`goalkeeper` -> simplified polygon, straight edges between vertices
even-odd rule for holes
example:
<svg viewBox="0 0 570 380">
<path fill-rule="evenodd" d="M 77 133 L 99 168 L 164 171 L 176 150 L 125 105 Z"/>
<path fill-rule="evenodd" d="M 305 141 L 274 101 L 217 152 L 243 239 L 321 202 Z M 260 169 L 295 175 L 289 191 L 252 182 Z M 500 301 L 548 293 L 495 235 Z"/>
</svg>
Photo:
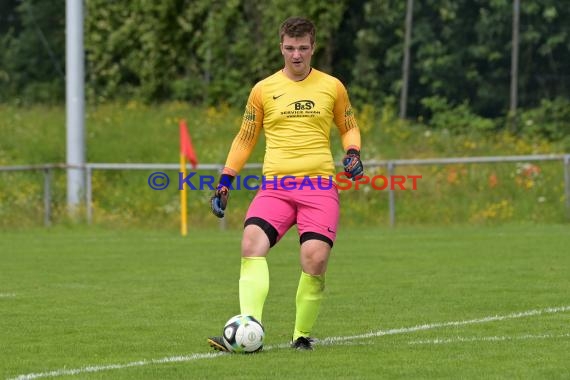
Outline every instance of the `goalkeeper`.
<svg viewBox="0 0 570 380">
<path fill-rule="evenodd" d="M 264 183 L 252 201 L 245 217 L 241 251 L 241 266 L 239 282 L 240 313 L 253 316 L 260 321 L 269 287 L 269 271 L 265 256 L 293 225 L 297 225 L 300 248 L 300 276 L 296 296 L 296 314 L 291 346 L 300 350 L 312 350 L 314 341 L 310 336 L 318 316 L 325 287 L 325 275 L 329 258 L 336 236 L 339 217 L 339 198 L 337 189 L 332 181 L 335 171 L 330 145 L 331 126 L 336 125 L 346 154 L 343 160 L 344 170 L 352 180 L 364 173 L 360 157 L 360 134 L 345 86 L 337 79 L 310 66 L 315 47 L 315 28 L 310 20 L 294 17 L 286 20 L 280 27 L 280 48 L 284 61 L 284 67 L 256 84 L 250 92 L 240 129 L 231 146 L 217 187 L 211 201 L 212 212 L 219 218 L 224 217 L 233 179 L 242 169 L 254 148 L 262 129 L 265 135 L 266 148 L 263 166 Z M 227 351 L 221 337 L 209 337 L 208 342 L 215 350 Z M 287 186 L 280 180 L 287 175 Z M 311 180 L 314 186 L 305 186 Z"/>
</svg>

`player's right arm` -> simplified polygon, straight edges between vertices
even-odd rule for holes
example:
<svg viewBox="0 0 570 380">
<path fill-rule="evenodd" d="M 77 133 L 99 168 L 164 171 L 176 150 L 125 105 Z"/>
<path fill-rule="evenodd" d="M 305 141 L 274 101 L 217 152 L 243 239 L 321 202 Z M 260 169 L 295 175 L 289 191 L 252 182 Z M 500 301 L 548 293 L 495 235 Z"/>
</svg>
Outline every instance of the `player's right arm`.
<svg viewBox="0 0 570 380">
<path fill-rule="evenodd" d="M 259 137 L 263 124 L 264 112 L 261 97 L 261 87 L 256 85 L 251 92 L 246 105 L 240 129 L 233 141 L 225 163 L 224 172 L 235 176 L 239 173 L 247 161 L 250 155 L 254 149 Z"/>
<path fill-rule="evenodd" d="M 215 192 L 210 201 L 211 207 L 213 214 L 220 218 L 224 217 L 231 185 L 235 177 L 242 169 L 255 147 L 259 137 L 263 124 L 263 108 L 261 98 L 261 86 L 255 85 L 251 92 L 246 105 L 240 129 L 233 141 L 228 154 L 225 165 Z"/>
<path fill-rule="evenodd" d="M 346 89 L 339 80 L 337 83 L 337 97 L 333 111 L 335 123 L 339 130 L 343 147 L 346 153 L 342 161 L 344 170 L 353 181 L 364 174 L 364 170 L 360 156 L 361 136 Z"/>
</svg>

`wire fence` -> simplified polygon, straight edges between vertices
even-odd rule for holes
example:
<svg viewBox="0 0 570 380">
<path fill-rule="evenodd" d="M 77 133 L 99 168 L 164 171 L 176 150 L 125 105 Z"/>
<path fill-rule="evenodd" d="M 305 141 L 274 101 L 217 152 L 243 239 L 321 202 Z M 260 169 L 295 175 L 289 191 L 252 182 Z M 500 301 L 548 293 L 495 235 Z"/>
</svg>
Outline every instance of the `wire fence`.
<svg viewBox="0 0 570 380">
<path fill-rule="evenodd" d="M 402 159 L 365 161 L 364 165 L 371 178 L 381 178 L 381 183 L 387 178 L 398 177 L 402 170 L 409 168 L 416 168 L 424 166 L 440 167 L 463 165 L 476 165 L 512 163 L 549 162 L 559 161 L 561 164 L 557 181 L 562 181 L 562 196 L 561 201 L 564 206 L 565 220 L 570 221 L 570 154 L 551 154 L 547 155 L 492 156 L 486 157 L 464 157 L 421 159 Z M 7 172 L 40 172 L 43 176 L 43 225 L 48 226 L 52 225 L 53 185 L 53 177 L 55 172 L 80 169 L 84 171 L 85 177 L 84 209 L 86 222 L 92 225 L 94 217 L 94 201 L 93 179 L 96 172 L 109 171 L 179 171 L 179 164 L 155 163 L 88 163 L 81 166 L 75 166 L 60 164 L 0 166 L 0 175 Z M 397 186 L 386 186 L 385 181 L 383 187 L 387 193 L 387 202 L 388 222 L 391 227 L 396 225 L 398 215 L 397 194 L 402 189 Z M 218 173 L 222 170 L 224 164 L 200 164 L 193 171 L 197 173 L 213 172 Z M 452 184 L 457 178 L 457 173 L 452 170 L 447 173 L 446 181 Z M 257 163 L 245 165 L 244 171 L 261 169 L 262 165 Z M 488 189 L 473 188 L 470 194 L 464 194 L 467 198 L 481 191 L 488 191 Z M 226 219 L 220 219 L 220 228 L 226 229 Z M 532 182 L 518 183 L 523 186 L 532 186 Z M 492 186 L 493 173 L 489 178 L 491 188 Z M 60 197 L 59 202 L 64 202 Z M 528 176 L 534 174 L 529 172 Z"/>
</svg>

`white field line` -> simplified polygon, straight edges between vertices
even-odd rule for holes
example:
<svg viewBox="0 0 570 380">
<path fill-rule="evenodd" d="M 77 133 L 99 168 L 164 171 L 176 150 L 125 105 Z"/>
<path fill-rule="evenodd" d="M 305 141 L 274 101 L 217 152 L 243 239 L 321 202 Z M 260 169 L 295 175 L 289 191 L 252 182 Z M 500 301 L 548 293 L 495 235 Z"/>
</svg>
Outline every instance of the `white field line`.
<svg viewBox="0 0 570 380">
<path fill-rule="evenodd" d="M 532 335 L 508 336 L 498 336 L 476 337 L 465 337 L 443 338 L 438 338 L 430 340 L 421 340 L 409 341 L 408 344 L 413 345 L 425 345 L 429 344 L 433 345 L 442 344 L 461 343 L 480 342 L 495 342 L 520 340 L 539 339 L 570 338 L 570 333 L 565 334 L 553 335 L 552 334 Z"/>
<path fill-rule="evenodd" d="M 0 298 L 11 298 L 16 297 L 16 293 L 0 293 Z"/>
<path fill-rule="evenodd" d="M 552 314 L 570 311 L 570 306 L 561 306 L 542 309 L 531 310 L 504 315 L 497 315 L 476 319 L 428 324 L 400 328 L 387 330 L 381 330 L 357 335 L 325 338 L 318 341 L 318 345 L 331 345 L 352 340 L 365 339 L 390 335 L 403 334 L 434 329 L 485 323 L 536 316 L 546 314 Z M 78 375 L 84 373 L 91 373 L 112 370 L 118 370 L 132 367 L 136 367 L 157 364 L 180 362 L 188 362 L 197 360 L 214 358 L 226 354 L 222 353 L 204 353 L 181 356 L 169 357 L 158 359 L 141 360 L 124 364 L 96 365 L 72 369 L 60 369 L 47 372 L 23 374 L 8 380 L 28 380 L 47 377 L 54 377 L 68 375 Z M 289 344 L 280 344 L 278 345 L 264 347 L 264 350 L 270 350 L 280 348 L 289 347 Z"/>
<path fill-rule="evenodd" d="M 484 318 L 459 321 L 445 322 L 420 325 L 409 327 L 399 328 L 387 330 L 381 330 L 358 335 L 337 337 L 330 337 L 319 341 L 319 344 L 333 344 L 342 341 L 364 339 L 389 335 L 402 334 L 419 331 L 430 330 L 439 328 L 452 327 L 493 322 L 547 314 L 557 313 L 570 311 L 570 306 L 562 306 L 560 307 L 553 307 L 542 309 L 532 310 L 504 315 L 489 316 Z"/>
<path fill-rule="evenodd" d="M 141 360 L 124 364 L 96 365 L 83 367 L 75 369 L 63 369 L 40 373 L 32 373 L 18 376 L 14 378 L 19 380 L 26 379 L 33 379 L 47 377 L 54 377 L 68 375 L 77 375 L 85 373 L 101 372 L 102 371 L 123 369 L 133 367 L 143 366 L 155 364 L 173 363 L 180 362 L 187 362 L 195 360 L 213 358 L 224 354 L 220 352 L 211 352 L 213 353 L 195 354 L 182 356 L 168 357 L 160 359 Z"/>
</svg>

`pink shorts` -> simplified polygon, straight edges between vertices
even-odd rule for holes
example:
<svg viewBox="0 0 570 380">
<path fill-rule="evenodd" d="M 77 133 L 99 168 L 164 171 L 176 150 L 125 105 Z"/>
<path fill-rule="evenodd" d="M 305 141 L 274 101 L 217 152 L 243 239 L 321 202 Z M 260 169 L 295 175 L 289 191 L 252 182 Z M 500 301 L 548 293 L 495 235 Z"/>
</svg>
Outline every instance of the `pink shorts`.
<svg viewBox="0 0 570 380">
<path fill-rule="evenodd" d="M 244 226 L 251 224 L 257 225 L 263 229 L 269 238 L 271 246 L 275 245 L 293 225 L 297 224 L 298 233 L 300 237 L 300 243 L 312 239 L 318 239 L 326 242 L 332 247 L 335 240 L 339 217 L 339 201 L 338 190 L 334 185 L 328 186 L 317 186 L 316 181 L 314 186 L 298 186 L 292 190 L 290 185 L 287 190 L 277 186 L 261 187 L 249 207 L 245 220 Z"/>
</svg>

